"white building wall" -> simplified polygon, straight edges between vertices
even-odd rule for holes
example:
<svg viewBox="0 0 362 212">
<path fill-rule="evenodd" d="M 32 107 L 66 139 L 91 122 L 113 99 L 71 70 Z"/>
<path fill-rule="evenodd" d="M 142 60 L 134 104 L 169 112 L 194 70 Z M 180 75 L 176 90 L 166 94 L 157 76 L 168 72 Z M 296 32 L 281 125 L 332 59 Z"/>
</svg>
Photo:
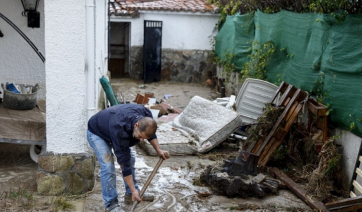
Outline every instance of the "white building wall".
<svg viewBox="0 0 362 212">
<path fill-rule="evenodd" d="M 95 0 L 96 11 L 95 18 L 95 37 L 96 35 L 95 42 L 96 47 L 95 50 L 95 83 L 94 81 L 96 95 L 95 101 L 97 106 L 99 99 L 99 95 L 103 90 L 99 81 L 102 76 L 107 74 L 108 68 L 108 6 L 108 1 L 99 1 Z"/>
<path fill-rule="evenodd" d="M 38 92 L 38 99 L 45 99 L 45 65 L 33 49 L 23 38 L 20 34 L 1 18 L 0 19 L 0 29 L 4 35 L 4 37 L 0 37 L 0 83 L 13 82 L 13 83 L 35 85 L 37 82 L 40 86 L 40 90 Z M 40 1 L 38 8 L 41 17 L 40 24 L 40 28 L 31 28 L 27 27 L 27 17 L 22 16 L 23 8 L 22 4 L 20 0 L 0 0 L 0 12 L 12 22 L 29 38 L 42 54 L 45 58 L 44 37 L 44 1 Z"/>
<path fill-rule="evenodd" d="M 350 132 L 341 130 L 342 129 L 337 129 L 333 131 L 332 130 L 333 135 L 342 135 L 336 139 L 336 143 L 342 146 L 341 159 L 342 167 L 342 171 L 346 174 L 348 178 L 348 182 L 344 182 L 346 183 L 350 183 L 352 179 L 353 174 L 355 171 L 356 162 L 359 157 L 358 153 L 361 147 L 361 144 L 362 138 L 357 136 Z"/>
<path fill-rule="evenodd" d="M 212 46 L 211 41 L 217 32 L 215 28 L 219 18 L 219 14 L 212 14 L 177 12 L 172 13 L 170 12 L 157 12 L 141 11 L 140 18 L 125 18 L 117 16 L 111 16 L 111 22 L 131 22 L 131 46 L 143 46 L 144 20 L 163 21 L 162 32 L 162 49 L 192 50 L 194 49 L 201 50 L 211 50 Z"/>
<path fill-rule="evenodd" d="M 80 153 L 86 151 L 87 145 L 85 137 L 86 121 L 86 107 L 85 103 L 86 95 L 85 58 L 86 53 L 85 48 L 86 39 L 85 28 L 85 1 L 63 0 L 65 1 L 46 1 L 44 9 L 45 23 L 45 41 L 46 63 L 45 67 L 46 73 L 46 85 L 47 87 L 46 100 L 47 146 L 46 150 L 56 153 Z"/>
</svg>

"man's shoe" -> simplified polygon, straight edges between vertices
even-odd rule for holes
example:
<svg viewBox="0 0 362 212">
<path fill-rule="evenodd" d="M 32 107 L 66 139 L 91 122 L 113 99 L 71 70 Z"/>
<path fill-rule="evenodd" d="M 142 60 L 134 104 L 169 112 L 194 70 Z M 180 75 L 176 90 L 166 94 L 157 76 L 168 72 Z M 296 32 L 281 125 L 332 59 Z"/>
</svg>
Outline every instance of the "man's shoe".
<svg viewBox="0 0 362 212">
<path fill-rule="evenodd" d="M 154 201 L 154 196 L 152 195 L 146 194 L 145 193 L 141 199 L 144 201 L 150 202 Z M 130 194 L 125 194 L 124 199 L 125 203 L 132 203 L 132 195 Z"/>
<path fill-rule="evenodd" d="M 120 206 L 121 205 L 116 204 L 114 205 L 113 205 L 109 207 L 106 208 L 105 212 L 123 212 L 123 211 Z"/>
</svg>

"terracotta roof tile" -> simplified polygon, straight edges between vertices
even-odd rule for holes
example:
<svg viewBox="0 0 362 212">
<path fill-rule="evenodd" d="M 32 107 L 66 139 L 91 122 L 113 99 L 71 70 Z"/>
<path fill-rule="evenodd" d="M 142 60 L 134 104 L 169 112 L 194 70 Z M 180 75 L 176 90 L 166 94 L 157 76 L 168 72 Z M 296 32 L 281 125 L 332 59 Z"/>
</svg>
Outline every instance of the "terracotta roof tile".
<svg viewBox="0 0 362 212">
<path fill-rule="evenodd" d="M 139 14 L 137 10 L 173 11 L 190 11 L 196 13 L 196 12 L 207 13 L 205 12 L 214 13 L 220 13 L 220 9 L 216 5 L 212 5 L 208 4 L 207 0 L 114 0 L 116 1 L 110 4 L 110 13 L 117 16 L 134 16 Z"/>
</svg>

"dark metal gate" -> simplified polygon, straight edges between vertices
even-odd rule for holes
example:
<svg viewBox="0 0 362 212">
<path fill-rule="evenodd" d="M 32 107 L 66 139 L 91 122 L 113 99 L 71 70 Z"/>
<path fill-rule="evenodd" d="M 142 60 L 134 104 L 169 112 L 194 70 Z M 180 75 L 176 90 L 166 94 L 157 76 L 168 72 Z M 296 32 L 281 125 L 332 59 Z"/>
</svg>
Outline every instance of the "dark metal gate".
<svg viewBox="0 0 362 212">
<path fill-rule="evenodd" d="M 162 21 L 144 21 L 144 77 L 144 83 L 149 83 L 153 82 L 160 81 L 161 77 L 161 57 L 162 25 Z"/>
</svg>

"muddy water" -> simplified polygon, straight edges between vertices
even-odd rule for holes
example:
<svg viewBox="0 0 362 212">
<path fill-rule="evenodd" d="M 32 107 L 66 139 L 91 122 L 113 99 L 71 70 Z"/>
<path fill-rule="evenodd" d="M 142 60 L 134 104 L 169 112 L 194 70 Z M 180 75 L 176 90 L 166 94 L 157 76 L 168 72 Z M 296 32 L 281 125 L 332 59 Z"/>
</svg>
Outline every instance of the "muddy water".
<svg viewBox="0 0 362 212">
<path fill-rule="evenodd" d="M 307 211 L 311 209 L 292 193 L 285 190 L 281 190 L 278 196 L 272 196 L 262 199 L 253 199 L 229 198 L 214 194 L 208 187 L 204 187 L 193 185 L 193 182 L 207 165 L 214 165 L 216 162 L 205 159 L 201 159 L 196 156 L 173 156 L 168 160 L 164 161 L 151 183 L 146 192 L 155 196 L 155 202 L 142 202 L 136 206 L 135 211 L 169 211 L 173 212 L 194 211 L 229 211 L 240 204 L 247 204 L 249 208 L 260 208 L 258 209 L 246 209 L 242 211 L 291 211 L 290 208 L 296 208 L 300 211 Z M 0 144 L 0 211 L 35 211 L 49 212 L 53 209 L 49 204 L 52 200 L 47 197 L 36 196 L 36 173 L 38 167 L 36 163 L 32 161 L 29 155 L 29 146 L 25 145 L 4 144 Z M 73 203 L 76 208 L 72 211 L 96 212 L 104 211 L 103 199 L 102 199 L 99 176 L 97 177 L 94 189 L 86 194 L 86 198 Z M 136 172 L 139 185 L 143 186 L 158 160 L 157 157 L 148 156 L 141 148 L 137 147 L 137 153 Z M 8 192 L 12 190 L 21 189 L 33 194 L 35 199 L 33 208 L 29 210 L 24 210 L 18 207 L 18 202 L 14 201 L 4 201 L 4 192 Z M 119 195 L 119 201 L 124 211 L 130 211 L 131 205 L 125 204 L 123 199 L 124 191 L 123 180 L 118 166 L 118 171 L 117 184 Z M 213 194 L 209 197 L 204 199 L 198 197 L 195 191 L 204 192 L 208 191 Z M 98 165 L 96 174 L 98 175 L 99 166 Z"/>
<path fill-rule="evenodd" d="M 205 159 L 201 159 L 196 156 L 172 156 L 169 160 L 165 161 L 160 168 L 151 183 L 146 192 L 155 196 L 155 202 L 142 202 L 136 206 L 135 211 L 168 211 L 172 212 L 197 211 L 229 211 L 240 204 L 248 205 L 241 211 L 292 211 L 291 208 L 299 209 L 294 211 L 308 211 L 311 209 L 292 193 L 285 190 L 281 190 L 278 196 L 270 196 L 263 199 L 253 199 L 229 198 L 214 194 L 208 187 L 204 187 L 193 185 L 194 178 L 197 178 L 206 166 L 215 164 L 215 162 Z M 3 198 L 3 194 L 11 189 L 21 188 L 34 193 L 36 196 L 36 176 L 38 165 L 32 161 L 29 155 L 29 146 L 25 145 L 6 144 L 0 143 L 0 212 L 7 211 L 36 211 L 47 212 L 54 211 L 49 205 L 49 200 L 45 197 L 36 197 L 36 203 L 32 209 L 28 210 L 21 210 L 15 204 L 15 202 L 6 203 Z M 122 80 L 123 81 L 115 81 L 113 88 L 117 96 L 132 101 L 137 93 L 143 94 L 146 92 L 153 92 L 158 101 L 163 98 L 165 93 L 174 95 L 165 101 L 171 105 L 184 109 L 190 100 L 194 95 L 198 95 L 207 99 L 213 99 L 215 93 L 208 88 L 203 86 L 196 86 L 188 84 L 166 83 L 155 83 L 147 85 L 145 90 L 137 88 L 142 83 Z M 103 199 L 102 197 L 99 177 L 97 177 L 94 189 L 86 194 L 86 198 L 74 203 L 77 208 L 72 211 L 97 212 L 104 211 Z M 139 185 L 143 186 L 158 160 L 157 157 L 148 156 L 141 148 L 137 147 L 137 155 L 136 172 Z M 123 180 L 118 166 L 117 184 L 119 195 L 119 201 L 124 211 L 130 211 L 131 205 L 126 205 L 123 200 L 124 190 Z M 203 192 L 207 191 L 213 193 L 210 197 L 203 199 L 198 197 L 195 191 Z M 97 166 L 96 175 L 99 176 L 99 166 Z"/>
<path fill-rule="evenodd" d="M 252 198 L 248 199 L 234 198 L 228 198 L 224 196 L 220 196 L 215 194 L 207 187 L 193 185 L 194 181 L 207 165 L 214 165 L 216 162 L 206 159 L 201 159 L 196 156 L 173 156 L 168 160 L 164 161 L 147 189 L 146 193 L 154 195 L 156 199 L 152 202 L 142 202 L 137 205 L 134 211 L 145 211 L 149 212 L 154 211 L 169 211 L 173 212 L 200 211 L 229 211 L 234 208 L 243 203 L 254 209 L 245 209 L 242 211 L 290 211 L 290 208 L 296 208 L 300 211 L 307 211 L 311 209 L 293 194 L 283 189 L 278 196 L 270 196 L 261 200 Z M 142 149 L 137 147 L 137 152 L 136 173 L 139 184 L 142 187 L 158 161 L 158 158 L 146 155 Z M 85 211 L 100 211 L 104 210 L 103 201 L 101 195 L 100 183 L 98 179 L 94 190 L 87 197 L 85 205 Z M 124 191 L 123 180 L 118 168 L 117 186 L 119 194 L 119 201 L 124 211 L 130 211 L 131 205 L 125 204 L 123 199 Z M 202 198 L 198 197 L 196 191 L 201 192 L 210 192 L 212 195 L 207 198 Z"/>
</svg>

